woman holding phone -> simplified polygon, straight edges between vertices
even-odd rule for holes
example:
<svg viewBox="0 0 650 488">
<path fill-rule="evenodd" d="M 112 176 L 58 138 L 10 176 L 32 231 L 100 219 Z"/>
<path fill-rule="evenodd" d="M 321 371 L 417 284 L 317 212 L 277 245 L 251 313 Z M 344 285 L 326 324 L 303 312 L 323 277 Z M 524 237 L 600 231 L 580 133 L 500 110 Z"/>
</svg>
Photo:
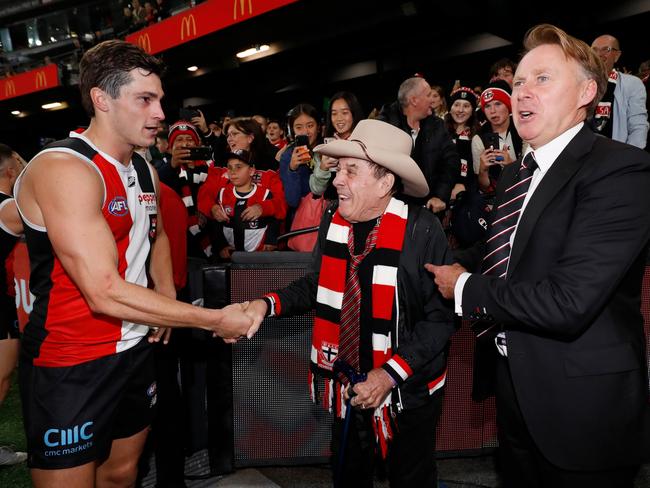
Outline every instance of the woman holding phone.
<svg viewBox="0 0 650 488">
<path fill-rule="evenodd" d="M 326 125 L 324 143 L 334 139 L 347 139 L 359 121 L 364 118 L 363 110 L 356 96 L 352 92 L 342 91 L 336 93 L 331 97 Z M 315 195 L 324 195 L 328 199 L 336 199 L 336 191 L 332 184 L 335 175 L 334 171 L 338 164 L 338 160 L 327 156 L 321 156 L 320 164 L 315 166 L 309 181 L 311 192 Z"/>
<path fill-rule="evenodd" d="M 511 110 L 510 98 L 511 90 L 509 85 L 504 80 L 497 80 L 490 83 L 482 93 L 480 99 L 481 108 L 486 116 L 487 121 L 478 135 L 474 136 L 472 140 L 472 151 L 474 166 L 474 170 L 478 176 L 479 189 L 486 193 L 493 193 L 502 167 L 515 161 L 522 154 L 523 144 L 515 128 L 510 116 Z"/>
<path fill-rule="evenodd" d="M 318 113 L 312 105 L 306 104 L 298 104 L 288 113 L 288 122 L 291 133 L 295 140 L 278 153 L 280 177 L 283 183 L 288 210 L 287 215 L 287 227 L 289 227 L 296 209 L 300 202 L 301 198 L 310 192 L 309 181 L 313 167 L 320 163 L 320 159 L 314 157 L 311 149 L 320 143 L 320 126 Z"/>
</svg>

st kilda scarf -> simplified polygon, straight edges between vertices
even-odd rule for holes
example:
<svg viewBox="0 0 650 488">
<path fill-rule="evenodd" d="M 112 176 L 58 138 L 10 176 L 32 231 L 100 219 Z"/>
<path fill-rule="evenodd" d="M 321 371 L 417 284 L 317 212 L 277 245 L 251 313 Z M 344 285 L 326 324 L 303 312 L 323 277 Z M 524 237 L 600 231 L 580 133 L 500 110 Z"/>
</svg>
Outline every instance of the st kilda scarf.
<svg viewBox="0 0 650 488">
<path fill-rule="evenodd" d="M 350 254 L 348 247 L 348 238 L 353 226 L 344 219 L 337 210 L 333 216 L 323 249 L 317 293 L 310 363 L 310 390 L 312 401 L 316 402 L 319 394 L 314 373 L 325 378 L 325 387 L 322 393 L 322 404 L 329 411 L 341 418 L 345 417 L 346 406 L 343 397 L 343 388 L 333 372 L 333 365 L 338 353 L 342 306 Z M 393 347 L 398 347 L 397 322 L 399 314 L 397 296 L 397 272 L 407 224 L 408 206 L 399 200 L 392 198 L 382 217 L 378 227 L 376 244 L 374 250 L 371 292 L 373 367 L 377 368 L 387 363 L 405 379 L 413 373 L 405 361 L 392 353 Z M 383 403 L 375 409 L 373 425 L 377 442 L 384 457 L 387 453 L 388 443 L 392 437 L 390 417 L 393 413 L 391 408 L 392 396 L 390 392 Z"/>
<path fill-rule="evenodd" d="M 212 252 L 209 238 L 199 225 L 199 221 L 196 200 L 198 189 L 206 180 L 208 175 L 208 169 L 213 165 L 213 161 L 194 161 L 194 168 L 182 163 L 179 167 L 178 172 L 179 179 L 181 183 L 180 187 L 181 197 L 188 213 L 188 231 L 201 249 L 207 257 L 211 257 Z"/>
<path fill-rule="evenodd" d="M 607 87 L 604 96 L 598 104 L 595 111 L 594 118 L 594 126 L 597 132 L 602 135 L 611 138 L 612 138 L 614 93 L 617 85 L 619 75 L 616 70 L 612 70 L 609 74 Z"/>
</svg>

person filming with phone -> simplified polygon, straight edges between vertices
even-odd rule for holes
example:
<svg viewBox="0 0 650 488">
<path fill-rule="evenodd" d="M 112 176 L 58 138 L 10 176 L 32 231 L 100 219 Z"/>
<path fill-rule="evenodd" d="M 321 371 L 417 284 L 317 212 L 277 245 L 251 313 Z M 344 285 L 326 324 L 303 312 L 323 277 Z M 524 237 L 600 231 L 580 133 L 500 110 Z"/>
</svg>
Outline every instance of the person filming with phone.
<svg viewBox="0 0 650 488">
<path fill-rule="evenodd" d="M 170 126 L 168 138 L 169 148 L 171 148 L 171 162 L 159 169 L 159 176 L 161 181 L 174 189 L 184 202 L 188 212 L 188 255 L 201 258 L 210 257 L 212 253 L 209 238 L 203 230 L 206 221 L 197 210 L 197 197 L 200 186 L 206 181 L 208 174 L 208 169 L 214 165 L 211 148 L 207 146 L 201 146 L 201 139 L 197 128 L 192 124 L 184 120 L 180 120 Z"/>
<path fill-rule="evenodd" d="M 511 90 L 509 85 L 503 80 L 495 80 L 481 93 L 480 104 L 487 120 L 480 133 L 472 138 L 472 153 L 474 164 L 474 170 L 477 175 L 480 190 L 485 193 L 494 193 L 494 189 L 502 168 L 510 164 L 522 155 L 523 144 L 511 120 L 511 102 L 510 98 Z"/>
</svg>

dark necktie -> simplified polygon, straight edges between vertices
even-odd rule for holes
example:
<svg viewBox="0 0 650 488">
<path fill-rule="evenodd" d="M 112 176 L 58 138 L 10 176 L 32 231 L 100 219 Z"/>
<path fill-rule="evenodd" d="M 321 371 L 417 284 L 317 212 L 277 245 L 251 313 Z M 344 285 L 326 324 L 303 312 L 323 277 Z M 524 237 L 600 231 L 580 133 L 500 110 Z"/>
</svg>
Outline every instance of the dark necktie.
<svg viewBox="0 0 650 488">
<path fill-rule="evenodd" d="M 346 284 L 342 301 L 339 349 L 339 357 L 344 360 L 357 371 L 359 370 L 359 354 L 360 318 L 361 290 L 358 275 L 358 269 L 361 262 L 371 251 L 375 247 L 380 220 L 379 218 L 366 240 L 365 249 L 361 254 L 354 255 L 354 235 L 352 225 L 349 230 L 348 241 L 348 247 L 350 254 L 349 274 Z"/>
<path fill-rule="evenodd" d="M 511 249 L 510 239 L 516 228 L 527 193 L 535 170 L 538 166 L 532 151 L 526 155 L 521 165 L 517 177 L 512 185 L 504 191 L 504 202 L 500 203 L 496 210 L 496 214 L 490 228 L 486 245 L 486 253 L 482 265 L 482 274 L 490 275 L 505 278 Z"/>
</svg>

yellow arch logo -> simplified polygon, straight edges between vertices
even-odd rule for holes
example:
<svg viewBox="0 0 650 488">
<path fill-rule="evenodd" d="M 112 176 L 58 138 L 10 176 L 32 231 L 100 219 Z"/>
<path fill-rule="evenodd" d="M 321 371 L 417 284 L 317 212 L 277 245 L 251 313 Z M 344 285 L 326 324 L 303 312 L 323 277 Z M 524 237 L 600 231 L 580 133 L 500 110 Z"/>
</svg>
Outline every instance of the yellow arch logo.
<svg viewBox="0 0 650 488">
<path fill-rule="evenodd" d="M 16 95 L 16 91 L 15 82 L 9 79 L 5 81 L 5 97 L 11 97 Z"/>
<path fill-rule="evenodd" d="M 137 45 L 143 50 L 147 53 L 151 54 L 151 46 L 150 37 L 148 33 L 144 33 L 139 36 L 137 41 Z"/>
<path fill-rule="evenodd" d="M 233 7 L 233 19 L 237 20 L 238 14 L 238 3 L 239 5 L 239 15 L 244 16 L 246 12 L 245 11 L 246 3 L 248 7 L 247 15 L 251 15 L 253 11 L 252 4 L 252 0 L 234 0 Z"/>
<path fill-rule="evenodd" d="M 186 36 L 188 38 L 195 37 L 197 31 L 195 18 L 193 14 L 186 15 L 181 21 L 181 28 L 180 35 L 181 41 L 185 40 Z"/>
<path fill-rule="evenodd" d="M 38 91 L 38 89 L 46 88 L 47 86 L 47 80 L 45 72 L 41 71 L 36 72 L 35 87 Z"/>
</svg>

